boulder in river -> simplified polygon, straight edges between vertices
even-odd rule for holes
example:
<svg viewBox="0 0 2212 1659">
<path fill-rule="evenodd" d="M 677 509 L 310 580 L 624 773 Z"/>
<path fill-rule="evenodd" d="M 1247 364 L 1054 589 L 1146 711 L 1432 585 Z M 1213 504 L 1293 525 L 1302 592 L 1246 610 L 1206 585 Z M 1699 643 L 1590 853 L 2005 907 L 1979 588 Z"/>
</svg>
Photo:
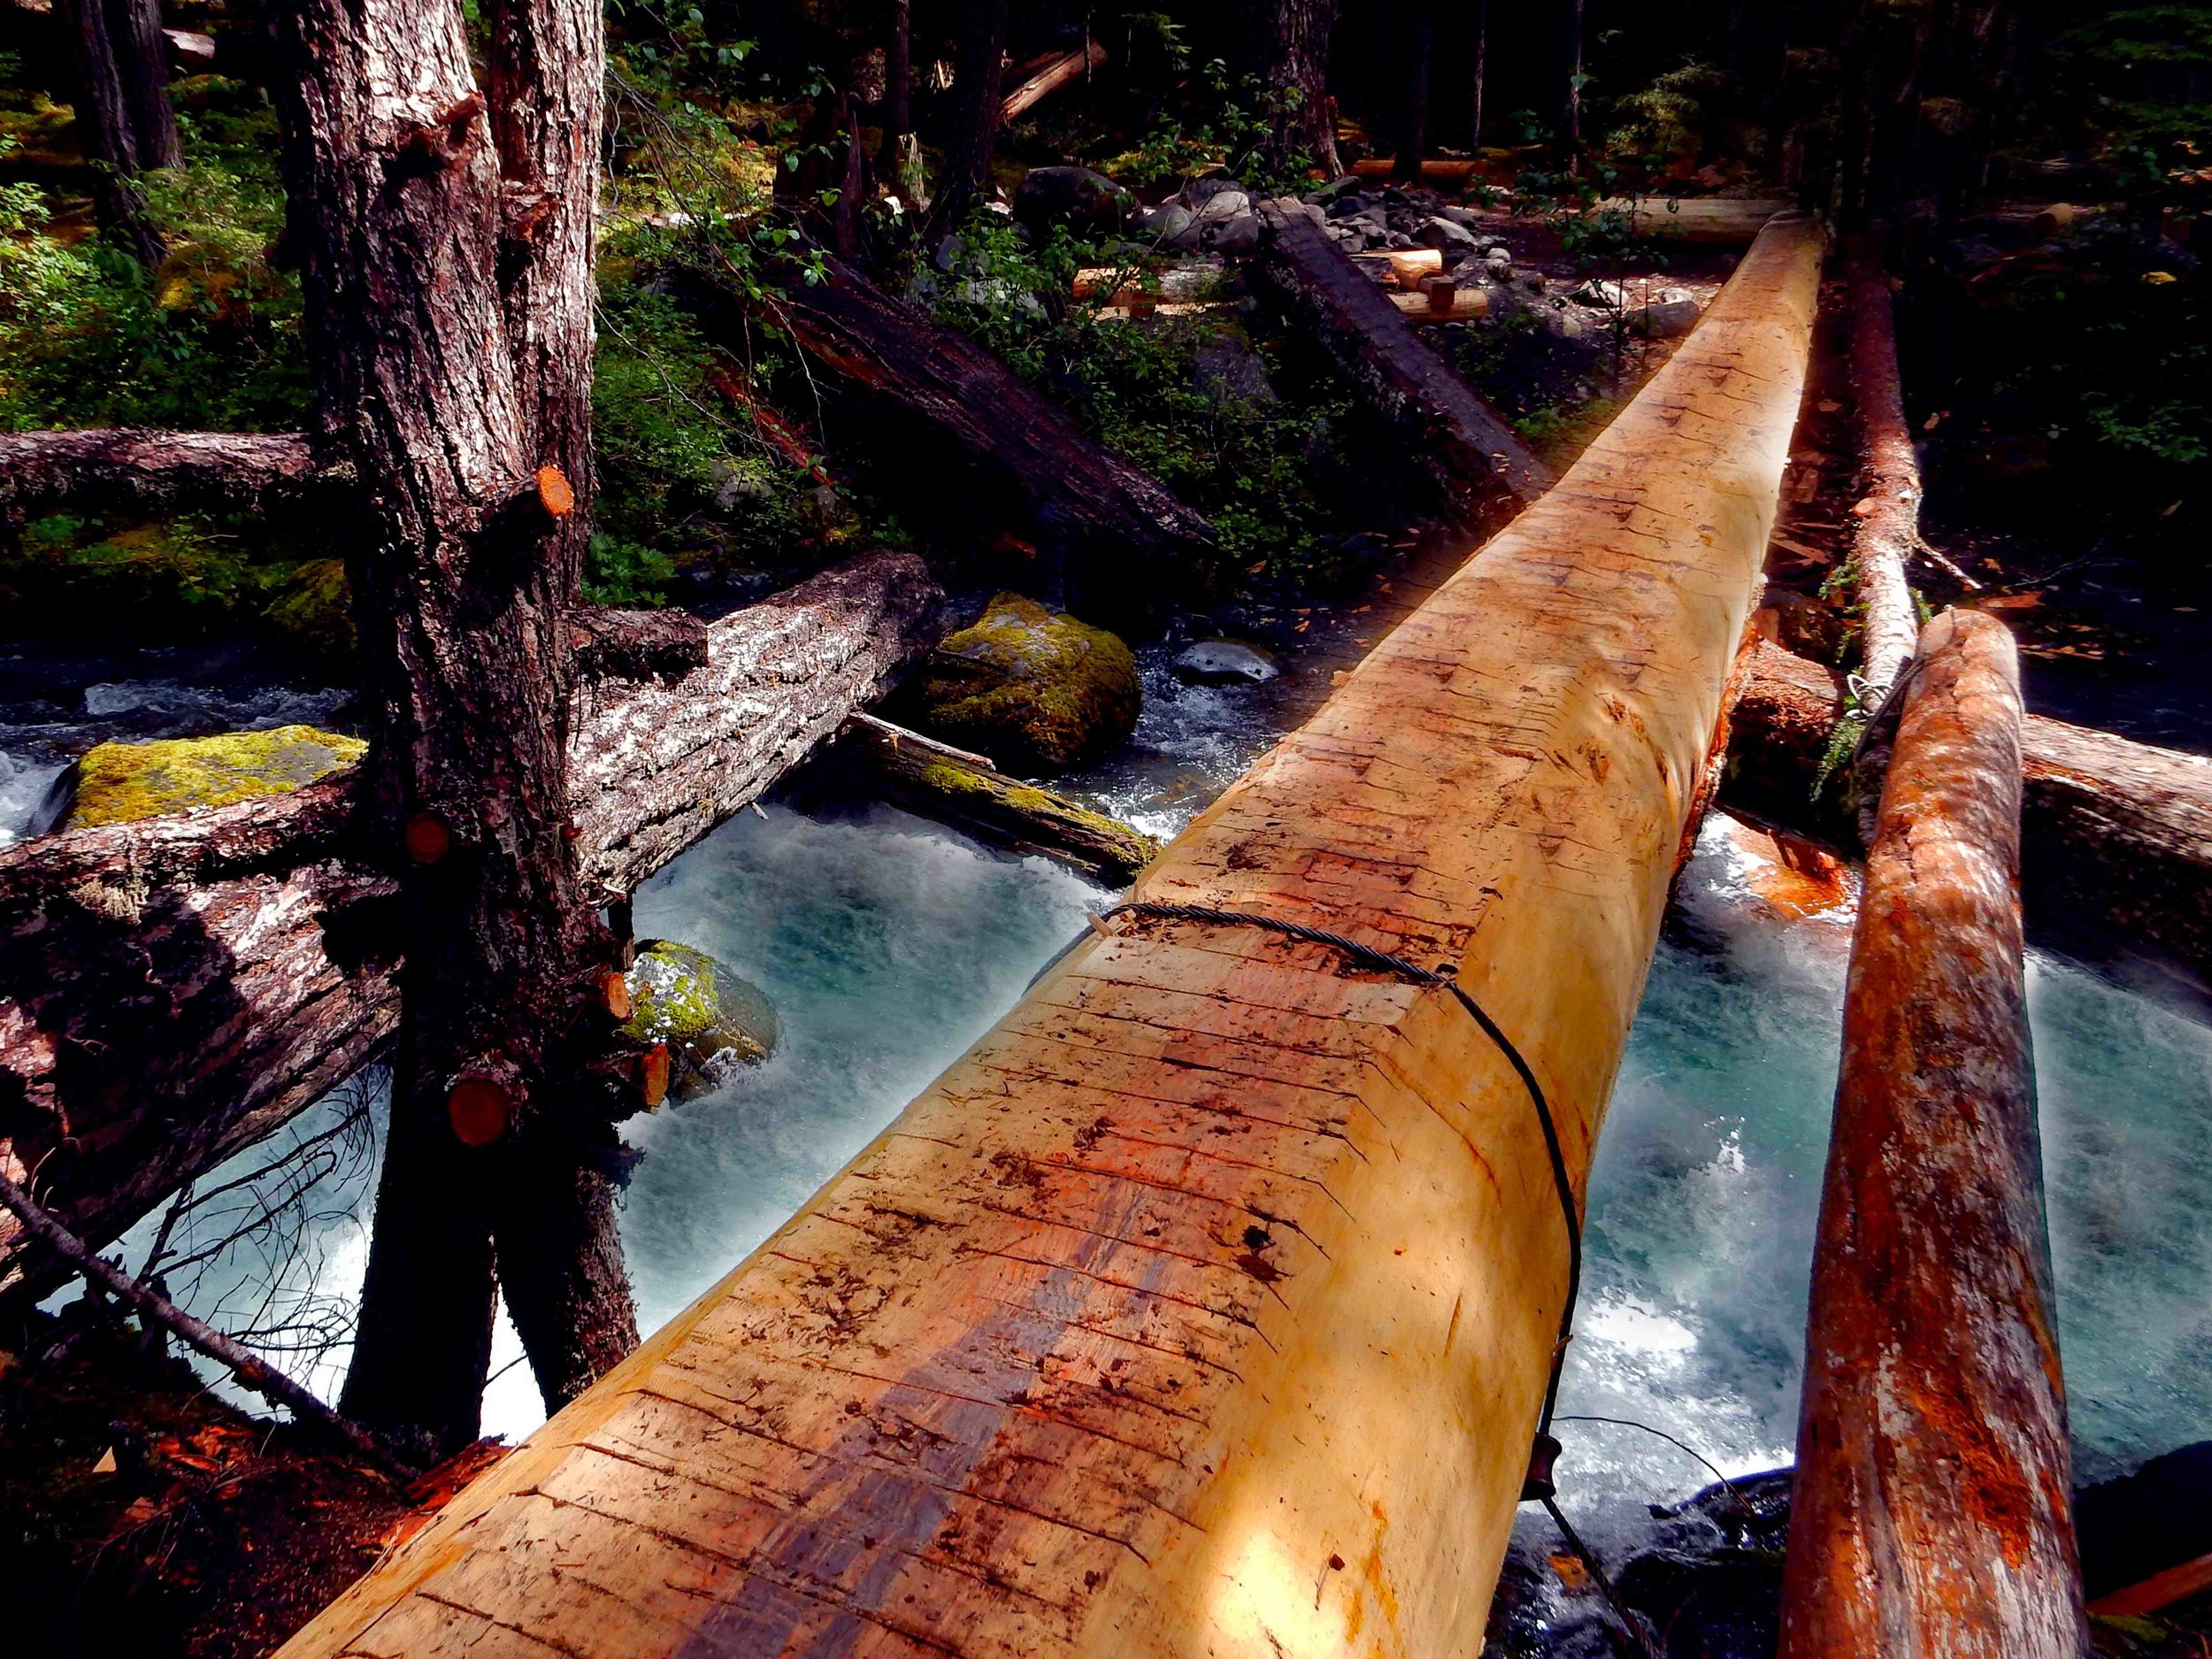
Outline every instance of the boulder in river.
<svg viewBox="0 0 2212 1659">
<path fill-rule="evenodd" d="M 1128 737 L 1134 728 L 1141 698 L 1133 656 L 1120 638 L 1016 594 L 1000 594 L 974 625 L 949 635 L 932 656 L 918 681 L 918 720 L 927 730 L 953 742 L 983 751 L 1003 766 L 1020 772 L 1057 772 Z"/>
<path fill-rule="evenodd" d="M 772 1053 L 780 1034 L 776 1011 L 763 991 L 703 952 L 669 940 L 642 941 L 627 977 L 633 1011 L 621 1028 L 622 1036 L 639 1043 L 665 1042 L 671 1054 L 671 1093 L 681 1102 L 709 1093 L 739 1066 L 761 1062 Z"/>
<path fill-rule="evenodd" d="M 76 828 L 128 822 L 288 792 L 357 762 L 366 750 L 364 740 L 294 724 L 272 730 L 134 743 L 106 742 L 89 749 L 74 768 L 73 800 L 61 827 Z"/>
<path fill-rule="evenodd" d="M 1272 653 L 1248 642 L 1227 639 L 1217 639 L 1195 642 L 1177 657 L 1170 666 L 1177 677 L 1189 682 L 1210 685 L 1261 684 L 1278 677 L 1280 672 L 1279 661 Z"/>
</svg>

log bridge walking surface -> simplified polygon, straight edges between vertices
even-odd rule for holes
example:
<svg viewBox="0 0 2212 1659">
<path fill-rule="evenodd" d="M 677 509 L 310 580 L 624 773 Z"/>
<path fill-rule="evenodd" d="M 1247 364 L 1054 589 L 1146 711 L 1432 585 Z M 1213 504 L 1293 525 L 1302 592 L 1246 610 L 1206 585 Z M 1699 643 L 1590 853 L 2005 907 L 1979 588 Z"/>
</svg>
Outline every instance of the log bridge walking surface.
<svg viewBox="0 0 2212 1659">
<path fill-rule="evenodd" d="M 1125 918 L 1111 936 L 1089 936 L 767 1243 L 298 1634 L 285 1655 L 1251 1655 L 1475 1653 L 1522 1483 L 1568 1286 L 1568 1240 L 1537 1119 L 1508 1058 L 1449 995 L 1356 967 L 1339 951 L 1246 928 Z M 1578 1191 L 1655 944 L 1671 874 L 1761 570 L 1807 364 L 1820 258 L 1816 227 L 1786 219 L 1766 230 L 1695 335 L 1562 481 L 1397 628 L 1326 704 L 1173 842 L 1135 888 L 1140 900 L 1253 912 L 1340 933 L 1424 966 L 1447 962 L 1527 1057 L 1550 1101 Z"/>
</svg>

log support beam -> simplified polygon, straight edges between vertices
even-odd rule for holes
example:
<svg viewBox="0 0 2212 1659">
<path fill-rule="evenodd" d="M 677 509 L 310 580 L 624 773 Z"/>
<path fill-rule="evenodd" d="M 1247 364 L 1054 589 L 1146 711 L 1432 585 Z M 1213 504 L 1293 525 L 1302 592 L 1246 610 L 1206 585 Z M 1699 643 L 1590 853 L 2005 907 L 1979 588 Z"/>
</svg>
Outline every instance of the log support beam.
<svg viewBox="0 0 2212 1659">
<path fill-rule="evenodd" d="M 2071 1513 L 2070 1452 L 2052 1294 L 2024 980 L 2019 881 L 2022 714 L 2015 646 L 1994 618 L 1955 610 L 1929 626 L 1904 703 L 1853 942 L 1836 1108 L 1815 1256 L 1803 1396 L 1783 1597 L 1781 1659 L 1938 1653 L 1957 1659 L 2081 1659 L 2089 1650 Z"/>
</svg>

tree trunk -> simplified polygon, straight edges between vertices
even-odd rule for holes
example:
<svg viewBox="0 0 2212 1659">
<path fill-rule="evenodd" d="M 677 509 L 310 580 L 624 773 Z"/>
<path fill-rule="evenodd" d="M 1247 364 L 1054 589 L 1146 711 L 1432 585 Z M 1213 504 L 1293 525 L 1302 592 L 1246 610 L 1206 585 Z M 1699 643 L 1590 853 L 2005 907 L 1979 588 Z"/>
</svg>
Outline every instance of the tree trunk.
<svg viewBox="0 0 2212 1659">
<path fill-rule="evenodd" d="M 2016 653 L 2001 624 L 1977 613 L 1949 611 L 1925 631 L 1922 666 L 1908 690 L 1854 938 L 1839 1082 L 1814 1264 L 1802 1406 L 1783 1597 L 1780 1659 L 1937 1652 L 1955 1659 L 2080 1659 L 2090 1652 L 2072 1523 L 2070 1455 L 2053 1302 L 2025 991 L 2019 895 L 2021 726 Z"/>
<path fill-rule="evenodd" d="M 1578 173 L 1581 151 L 1585 51 L 1586 0 L 1572 0 L 1567 10 L 1569 27 L 1568 70 L 1564 106 L 1567 141 L 1571 164 Z"/>
<path fill-rule="evenodd" d="M 349 774 L 280 796 L 205 811 L 51 835 L 0 853 L 0 1164 L 95 1247 L 107 1244 L 187 1179 L 259 1139 L 388 1048 L 399 1012 L 397 884 L 347 862 L 358 779 Z M 712 625 L 704 664 L 672 680 L 588 683 L 578 693 L 572 720 L 567 787 L 584 880 L 626 894 L 798 763 L 939 638 L 939 594 L 918 558 L 880 552 L 862 557 Z M 43 1294 L 0 1219 L 0 1294 Z"/>
<path fill-rule="evenodd" d="M 1253 42 L 1252 65 L 1259 84 L 1276 98 L 1261 158 L 1269 172 L 1286 175 L 1302 159 L 1333 177 L 1343 170 L 1335 142 L 1335 106 L 1327 87 L 1331 40 L 1336 19 L 1337 0 L 1254 0 L 1248 31 Z"/>
<path fill-rule="evenodd" d="M 1425 345 L 1401 311 L 1305 215 L 1263 209 L 1267 234 L 1261 254 L 1250 267 L 1252 279 L 1297 329 L 1331 358 L 1359 401 L 1401 434 L 1409 452 L 1428 463 L 1451 517 L 1469 529 L 1492 527 L 1544 492 L 1554 480 L 1550 472 L 1446 363 Z"/>
<path fill-rule="evenodd" d="M 1486 79 L 1488 34 L 1488 0 L 1474 0 L 1471 13 L 1470 27 L 1472 33 L 1472 52 L 1470 87 L 1468 144 L 1471 154 L 1479 151 L 1485 119 L 1484 107 Z"/>
<path fill-rule="evenodd" d="M 1419 183 L 1426 143 L 1433 29 L 1432 12 L 1427 0 L 1398 0 L 1401 44 L 1404 67 L 1404 104 L 1401 113 L 1400 134 L 1390 176 L 1404 183 Z"/>
<path fill-rule="evenodd" d="M 611 1088 L 587 1067 L 611 1041 L 614 1023 L 592 990 L 618 949 L 583 890 L 567 828 L 566 726 L 572 665 L 565 616 L 576 604 L 583 530 L 575 489 L 589 490 L 588 404 L 575 389 L 589 371 L 589 258 L 601 58 L 596 8 L 589 0 L 518 0 L 493 8 L 493 91 L 507 102 L 488 130 L 457 0 L 284 0 L 276 11 L 291 228 L 303 255 L 306 343 L 321 408 L 368 484 L 363 552 L 349 562 L 371 740 L 359 827 L 365 850 L 398 874 L 404 977 L 388 1153 L 344 1410 L 352 1417 L 447 1449 L 472 1439 L 488 1343 L 493 1217 L 546 1194 L 558 1212 L 545 1231 L 610 1232 L 612 1218 L 571 1224 L 595 1202 L 589 1183 L 546 1179 L 542 1144 L 613 1153 Z M 635 1340 L 626 1284 L 596 1249 L 580 1247 L 552 1310 L 523 1281 L 511 1286 L 517 1321 L 550 1403 L 582 1386 L 575 1350 L 607 1364 Z"/>
<path fill-rule="evenodd" d="M 889 36 L 887 50 L 886 91 L 878 167 L 882 178 L 896 180 L 900 170 L 900 140 L 912 130 L 911 101 L 911 0 L 892 0 Z"/>
<path fill-rule="evenodd" d="M 879 289 L 851 268 L 832 259 L 827 281 L 794 284 L 774 302 L 773 319 L 790 331 L 827 398 L 833 449 L 855 456 L 907 520 L 949 541 L 1009 556 L 1012 584 L 1099 625 L 1141 633 L 1156 631 L 1190 564 L 1213 551 L 1213 527 L 1156 482 L 1102 448 L 995 357 Z M 737 342 L 751 324 L 750 303 L 706 276 L 687 277 L 685 294 L 710 337 Z"/>
<path fill-rule="evenodd" d="M 104 0 L 58 0 L 72 48 L 78 83 L 74 109 L 78 140 L 91 173 L 96 209 L 102 227 L 119 239 L 149 271 L 160 263 L 163 247 L 146 219 L 143 202 L 134 182 L 142 165 L 130 94 Z"/>
<path fill-rule="evenodd" d="M 119 76 L 134 140 L 139 169 L 180 167 L 183 160 L 177 120 L 169 95 L 170 76 L 167 43 L 162 29 L 161 0 L 109 0 L 110 32 L 119 62 Z"/>
<path fill-rule="evenodd" d="M 991 165 L 1000 117 L 1007 0 L 961 0 L 954 73 L 952 127 L 946 142 L 946 177 L 932 210 L 940 225 L 956 226 L 988 191 L 991 181 Z"/>
</svg>

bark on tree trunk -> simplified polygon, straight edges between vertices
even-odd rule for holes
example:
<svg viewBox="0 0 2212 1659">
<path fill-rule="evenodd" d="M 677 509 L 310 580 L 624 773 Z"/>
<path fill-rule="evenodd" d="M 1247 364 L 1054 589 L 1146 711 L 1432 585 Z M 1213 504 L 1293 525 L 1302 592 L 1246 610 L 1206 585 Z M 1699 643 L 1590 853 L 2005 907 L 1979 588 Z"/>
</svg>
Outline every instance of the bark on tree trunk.
<svg viewBox="0 0 2212 1659">
<path fill-rule="evenodd" d="M 1400 136 L 1392 169 L 1392 178 L 1406 183 L 1419 183 L 1427 133 L 1433 26 L 1432 10 L 1426 0 L 1399 0 L 1405 71 L 1405 89 Z"/>
<path fill-rule="evenodd" d="M 954 74 L 953 127 L 946 144 L 946 177 L 932 210 L 940 225 L 956 226 L 988 190 L 1001 105 L 1007 0 L 961 0 Z"/>
<path fill-rule="evenodd" d="M 1335 107 L 1326 82 L 1338 0 L 1259 0 L 1249 30 L 1254 43 L 1253 67 L 1261 86 L 1278 96 L 1262 158 L 1271 173 L 1286 173 L 1302 155 L 1332 177 L 1343 171 L 1335 142 Z"/>
<path fill-rule="evenodd" d="M 0 1165 L 96 1247 L 104 1246 L 184 1181 L 265 1135 L 388 1048 L 399 1014 L 397 884 L 346 862 L 357 779 L 349 774 L 287 795 L 208 811 L 56 834 L 0 853 Z M 938 640 L 940 595 L 918 558 L 877 552 L 712 625 L 706 663 L 670 681 L 587 684 L 573 707 L 568 772 L 569 803 L 585 881 L 626 893 L 775 781 Z M 0 1296 L 43 1294 L 0 1217 Z"/>
<path fill-rule="evenodd" d="M 1853 944 L 1836 1109 L 1815 1256 L 1803 1402 L 1783 1596 L 1781 1658 L 1938 1652 L 1961 1659 L 2077 1659 L 2089 1652 L 2072 1519 L 2070 1457 L 2052 1293 L 2024 984 L 2019 891 L 2021 724 L 2016 654 L 2001 624 L 1976 613 L 1950 611 L 1925 631 L 1922 665 L 1909 688 Z"/>
<path fill-rule="evenodd" d="M 587 0 L 518 0 L 493 9 L 494 91 L 544 112 L 503 107 L 488 130 L 457 0 L 284 0 L 276 15 L 288 186 L 303 266 L 307 342 L 320 405 L 371 486 L 365 552 L 349 562 L 372 740 L 359 829 L 365 849 L 399 874 L 404 975 L 388 1148 L 344 1409 L 349 1416 L 444 1448 L 472 1440 L 488 1348 L 494 1195 L 550 1194 L 547 1233 L 611 1232 L 611 1219 L 576 1221 L 595 1202 L 589 1182 L 548 1180 L 540 1143 L 612 1154 L 611 1089 L 587 1068 L 613 1032 L 592 990 L 618 949 L 584 892 L 566 827 L 566 724 L 572 666 L 565 617 L 577 603 L 581 526 L 575 487 L 589 487 L 588 408 L 572 389 L 589 371 L 589 257 L 601 58 L 596 7 Z M 580 1242 L 572 1279 L 540 1295 L 516 1283 L 517 1321 L 550 1404 L 584 1385 L 576 1354 L 608 1364 L 635 1339 L 626 1281 Z"/>
<path fill-rule="evenodd" d="M 175 167 L 183 165 L 179 128 L 168 90 L 170 80 L 167 45 L 162 28 L 160 0 L 110 0 L 110 33 L 117 51 L 122 88 L 135 142 L 138 166 L 142 169 Z"/>
<path fill-rule="evenodd" d="M 69 36 L 78 81 L 75 111 L 78 141 L 92 173 L 96 210 L 102 227 L 120 240 L 150 271 L 160 262 L 164 250 L 145 217 L 144 204 L 133 180 L 143 165 L 132 107 L 114 34 L 103 0 L 58 0 Z"/>
<path fill-rule="evenodd" d="M 1554 477 L 1452 369 L 1424 343 L 1401 311 L 1306 216 L 1263 208 L 1267 238 L 1250 274 L 1291 323 L 1331 358 L 1354 393 L 1368 408 L 1402 434 L 1409 451 L 1430 463 L 1452 517 L 1468 528 L 1492 527 L 1549 488 Z"/>
<path fill-rule="evenodd" d="M 1213 550 L 1213 527 L 1162 486 L 1102 448 L 994 357 L 879 289 L 849 267 L 832 259 L 827 281 L 794 285 L 775 302 L 773 319 L 790 331 L 826 394 L 832 432 L 864 440 L 831 446 L 864 460 L 905 518 L 949 539 L 1011 556 L 1014 584 L 1102 626 L 1140 632 L 1156 629 L 1183 565 Z M 710 335 L 737 343 L 750 325 L 749 302 L 696 273 L 683 291 Z"/>
</svg>

